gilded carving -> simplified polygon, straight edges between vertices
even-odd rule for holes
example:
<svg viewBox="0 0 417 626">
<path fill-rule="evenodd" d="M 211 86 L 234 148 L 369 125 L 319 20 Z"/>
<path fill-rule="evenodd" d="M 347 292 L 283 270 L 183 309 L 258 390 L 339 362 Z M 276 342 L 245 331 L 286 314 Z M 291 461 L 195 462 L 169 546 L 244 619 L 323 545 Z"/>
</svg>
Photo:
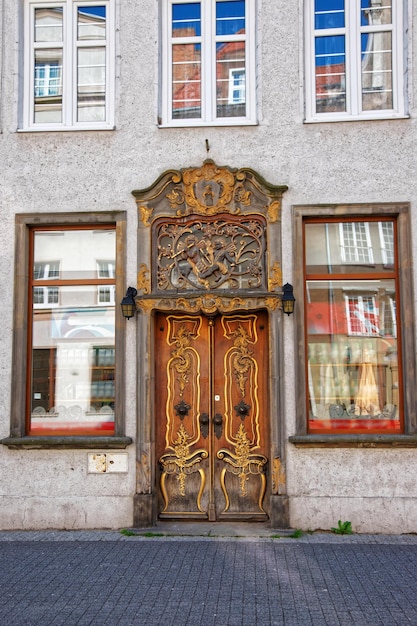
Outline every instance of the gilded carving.
<svg viewBox="0 0 417 626">
<path fill-rule="evenodd" d="M 201 312 L 207 315 L 217 313 L 218 311 L 225 313 L 233 311 L 240 307 L 244 307 L 244 299 L 236 297 L 230 298 L 226 298 L 210 295 L 190 299 L 186 298 L 178 298 L 175 303 L 175 308 L 192 313 Z"/>
<path fill-rule="evenodd" d="M 270 311 L 274 311 L 281 306 L 281 299 L 280 297 L 276 298 L 270 297 L 266 297 L 264 302 L 264 306 Z"/>
<path fill-rule="evenodd" d="M 243 399 L 245 396 L 245 390 L 247 379 L 247 375 L 253 366 L 253 357 L 252 359 L 253 352 L 248 349 L 248 336 L 246 331 L 240 323 L 238 328 L 233 331 L 235 352 L 232 361 L 234 374 L 238 384 L 239 389 Z"/>
<path fill-rule="evenodd" d="M 159 301 L 155 299 L 144 299 L 136 298 L 135 303 L 136 301 L 136 306 L 137 310 L 141 309 L 146 313 L 159 307 L 158 306 Z"/>
<path fill-rule="evenodd" d="M 137 460 L 136 485 L 136 490 L 138 494 L 146 494 L 151 492 L 151 473 L 150 462 L 148 453 L 142 452 L 139 459 Z"/>
<path fill-rule="evenodd" d="M 149 271 L 146 265 L 142 263 L 139 267 L 137 279 L 137 287 L 138 291 L 142 291 L 143 294 L 149 294 L 151 290 L 151 286 L 149 274 Z"/>
<path fill-rule="evenodd" d="M 149 221 L 152 215 L 153 211 L 153 209 L 149 207 L 144 205 L 140 205 L 139 208 L 140 218 L 144 225 L 146 226 L 150 226 L 150 222 Z"/>
<path fill-rule="evenodd" d="M 272 494 L 280 494 L 285 493 L 285 488 L 286 480 L 285 469 L 279 457 L 275 457 L 272 461 L 271 482 L 272 482 L 271 487 Z"/>
<path fill-rule="evenodd" d="M 203 313 L 207 315 L 212 315 L 218 312 L 225 313 L 254 310 L 263 308 L 274 312 L 281 305 L 281 299 L 279 295 L 267 297 L 261 296 L 257 297 L 253 296 L 240 297 L 236 296 L 223 296 L 212 294 L 200 296 L 148 298 L 136 297 L 136 308 L 148 314 L 152 310 L 168 311 L 173 310 L 191 313 Z"/>
<path fill-rule="evenodd" d="M 176 475 L 178 483 L 178 492 L 181 497 L 186 497 L 186 481 L 187 475 L 197 472 L 200 474 L 200 487 L 197 499 L 197 507 L 200 512 L 203 512 L 201 506 L 201 497 L 204 489 L 205 481 L 205 472 L 199 465 L 203 459 L 207 458 L 208 454 L 206 450 L 200 449 L 190 453 L 190 438 L 183 424 L 181 424 L 177 432 L 177 437 L 173 444 L 173 451 L 162 455 L 159 460 L 162 468 L 161 483 L 161 490 L 164 498 L 165 506 L 163 513 L 169 508 L 169 498 L 166 486 L 166 477 L 171 474 Z"/>
<path fill-rule="evenodd" d="M 281 206 L 280 202 L 278 200 L 271 202 L 269 206 L 267 208 L 268 216 L 271 223 L 273 223 L 277 222 L 280 218 L 280 212 Z"/>
<path fill-rule="evenodd" d="M 252 216 L 238 220 L 212 219 L 197 218 L 180 225 L 175 221 L 165 219 L 155 226 L 157 245 L 157 290 L 162 291 L 187 291 L 199 289 L 211 290 L 228 289 L 249 290 L 266 288 L 265 274 L 266 228 L 264 220 L 260 217 Z"/>
<path fill-rule="evenodd" d="M 278 287 L 282 287 L 282 272 L 281 265 L 276 261 L 270 269 L 268 283 L 268 291 L 274 291 Z"/>
<path fill-rule="evenodd" d="M 288 187 L 284 185 L 271 185 L 256 172 L 250 168 L 234 169 L 224 166 L 218 166 L 211 159 L 207 159 L 201 166 L 187 168 L 180 170 L 167 170 L 149 188 L 133 191 L 142 221 L 146 226 L 157 216 L 167 215 L 167 209 L 178 218 L 189 215 L 213 216 L 223 214 L 240 215 L 263 214 L 272 224 L 280 219 L 281 206 L 280 199 Z"/>
<path fill-rule="evenodd" d="M 227 490 L 225 478 L 227 471 L 239 477 L 240 497 L 246 497 L 248 492 L 246 483 L 249 479 L 251 475 L 260 475 L 261 479 L 261 487 L 259 495 L 258 504 L 261 513 L 265 513 L 262 504 L 266 488 L 265 466 L 267 462 L 267 458 L 260 454 L 255 454 L 251 453 L 251 445 L 246 432 L 243 422 L 240 426 L 236 435 L 236 441 L 234 453 L 226 449 L 222 449 L 217 452 L 217 457 L 225 462 L 226 464 L 221 473 L 221 484 L 226 504 L 225 508 L 223 512 L 227 511 L 230 505 L 230 499 Z"/>
<path fill-rule="evenodd" d="M 185 387 L 188 382 L 192 364 L 190 355 L 187 350 L 190 346 L 190 332 L 183 324 L 178 330 L 175 343 L 175 348 L 172 352 L 171 364 L 177 373 L 177 379 L 179 386 L 179 396 L 182 398 Z"/>
<path fill-rule="evenodd" d="M 233 202 L 235 178 L 233 173 L 225 167 L 218 167 L 212 160 L 208 160 L 203 163 L 202 167 L 185 169 L 182 176 L 183 187 L 175 187 L 171 193 L 167 194 L 167 198 L 170 203 L 172 209 L 176 210 L 177 215 L 187 215 L 193 213 L 203 215 L 212 215 L 222 212 L 234 213 L 240 212 Z"/>
</svg>

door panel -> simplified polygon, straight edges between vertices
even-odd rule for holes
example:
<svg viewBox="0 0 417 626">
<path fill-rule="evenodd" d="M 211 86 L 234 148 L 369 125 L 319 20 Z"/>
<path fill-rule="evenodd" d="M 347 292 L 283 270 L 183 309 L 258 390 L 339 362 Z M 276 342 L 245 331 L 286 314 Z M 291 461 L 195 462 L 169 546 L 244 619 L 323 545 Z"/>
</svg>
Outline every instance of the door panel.
<svg viewBox="0 0 417 626">
<path fill-rule="evenodd" d="M 179 314 L 157 314 L 156 319 L 156 368 L 155 373 L 156 395 L 156 449 L 160 472 L 160 518 L 242 519 L 258 520 L 267 518 L 266 452 L 268 448 L 267 378 L 268 356 L 268 334 L 266 312 L 249 314 L 224 315 L 211 318 Z"/>
</svg>

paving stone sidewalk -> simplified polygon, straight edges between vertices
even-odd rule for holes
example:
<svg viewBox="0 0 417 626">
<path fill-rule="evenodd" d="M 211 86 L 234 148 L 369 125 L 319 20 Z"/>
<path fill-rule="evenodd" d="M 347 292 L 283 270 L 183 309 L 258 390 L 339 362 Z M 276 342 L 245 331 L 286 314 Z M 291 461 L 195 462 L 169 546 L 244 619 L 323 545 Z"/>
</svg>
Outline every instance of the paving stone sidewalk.
<svg viewBox="0 0 417 626">
<path fill-rule="evenodd" d="M 267 529 L 253 530 L 245 536 L 237 536 L 239 529 L 229 536 L 219 527 L 216 536 L 193 534 L 190 527 L 184 536 L 174 529 L 158 527 L 149 531 L 135 531 L 133 536 L 114 531 L 0 531 L 0 625 L 11 626 L 117 626 L 262 626 L 417 625 L 417 537 L 413 535 L 361 535 L 339 536 L 328 533 L 313 533 L 294 538 Z"/>
</svg>

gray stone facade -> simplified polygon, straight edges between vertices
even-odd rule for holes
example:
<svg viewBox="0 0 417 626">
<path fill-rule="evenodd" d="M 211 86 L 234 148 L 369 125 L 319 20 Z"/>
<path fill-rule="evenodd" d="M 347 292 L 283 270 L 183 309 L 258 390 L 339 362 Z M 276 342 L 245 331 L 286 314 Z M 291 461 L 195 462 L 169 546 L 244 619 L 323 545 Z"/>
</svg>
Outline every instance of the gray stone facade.
<svg viewBox="0 0 417 626">
<path fill-rule="evenodd" d="M 126 225 L 123 252 L 125 260 L 124 284 L 118 285 L 118 294 L 138 282 L 139 267 L 150 250 L 150 231 L 144 224 L 131 190 L 148 188 L 166 171 L 200 166 L 207 157 L 223 167 L 252 169 L 272 185 L 289 187 L 282 196 L 279 230 L 271 230 L 271 244 L 279 250 L 283 281 L 294 284 L 297 301 L 294 316 L 277 315 L 272 332 L 271 369 L 273 373 L 271 431 L 282 464 L 269 470 L 269 480 L 277 481 L 272 516 L 272 525 L 308 529 L 330 529 L 340 520 L 350 520 L 356 532 L 412 533 L 417 530 L 417 436 L 410 425 L 403 438 L 371 439 L 297 440 L 290 437 L 305 435 L 300 429 L 299 384 L 302 367 L 297 342 L 304 323 L 297 304 L 303 297 L 302 262 L 295 254 L 295 207 L 400 204 L 409 206 L 409 233 L 411 252 L 405 263 L 413 269 L 407 290 L 406 323 L 414 341 L 417 321 L 415 312 L 417 235 L 415 228 L 417 207 L 417 178 L 415 174 L 417 146 L 417 59 L 411 55 L 417 48 L 417 3 L 404 1 L 407 114 L 403 118 L 305 123 L 304 1 L 264 0 L 256 1 L 256 125 L 173 127 L 159 127 L 161 32 L 158 0 L 115 0 L 115 41 L 114 130 L 22 131 L 24 40 L 24 1 L 4 0 L 0 7 L 1 48 L 0 67 L 0 217 L 0 276 L 2 289 L 0 343 L 0 440 L 10 437 L 12 406 L 26 390 L 16 388 L 16 363 L 21 363 L 15 349 L 13 362 L 15 296 L 22 287 L 16 279 L 16 216 L 50 213 L 57 224 L 61 214 L 126 214 Z M 107 446 L 47 445 L 0 445 L 0 529 L 111 529 L 155 523 L 156 461 L 154 457 L 152 421 L 152 344 L 148 320 L 139 312 L 135 318 L 125 322 L 118 347 L 123 368 L 124 432 L 117 433 L 124 440 L 116 451 Z M 120 472 L 90 472 L 93 454 L 119 454 Z M 409 408 L 416 390 L 415 363 L 404 363 L 403 380 Z"/>
</svg>

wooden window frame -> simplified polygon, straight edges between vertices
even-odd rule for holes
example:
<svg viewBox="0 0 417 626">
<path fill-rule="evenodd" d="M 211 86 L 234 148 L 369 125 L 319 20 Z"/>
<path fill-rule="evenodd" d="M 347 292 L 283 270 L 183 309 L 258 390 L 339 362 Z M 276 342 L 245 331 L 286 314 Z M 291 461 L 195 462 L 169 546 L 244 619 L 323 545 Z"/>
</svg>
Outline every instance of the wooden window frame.
<svg viewBox="0 0 417 626">
<path fill-rule="evenodd" d="M 123 299 L 125 288 L 125 256 L 124 252 L 126 237 L 126 212 L 107 213 L 37 214 L 16 215 L 15 292 L 13 350 L 12 364 L 13 364 L 10 436 L 0 442 L 10 447 L 43 448 L 124 448 L 132 442 L 131 438 L 125 436 L 125 361 L 124 357 L 125 335 L 125 321 L 117 303 Z M 117 266 L 116 283 L 115 329 L 116 365 L 118 374 L 116 380 L 115 423 L 115 434 L 110 436 L 94 435 L 59 435 L 31 436 L 27 434 L 27 395 L 24 391 L 30 383 L 29 346 L 31 320 L 30 295 L 31 277 L 29 273 L 32 258 L 31 241 L 31 233 L 32 229 L 73 229 L 101 227 L 106 225 L 114 227 L 116 234 L 116 262 Z"/>
<path fill-rule="evenodd" d="M 412 267 L 412 250 L 410 234 L 410 213 L 408 204 L 392 204 L 384 203 L 376 205 L 302 205 L 293 207 L 294 233 L 294 271 L 295 293 L 297 300 L 296 323 L 296 389 L 300 392 L 296 393 L 296 434 L 289 437 L 290 442 L 299 445 L 339 446 L 360 445 L 368 446 L 383 445 L 417 446 L 417 406 L 415 394 L 416 376 L 416 356 L 415 351 Z M 333 432 L 313 434 L 308 432 L 308 395 L 306 363 L 306 335 L 304 293 L 305 273 L 304 262 L 300 263 L 300 259 L 304 259 L 304 222 L 333 220 L 338 217 L 344 221 L 353 218 L 374 221 L 388 216 L 396 220 L 397 230 L 398 285 L 399 285 L 398 301 L 399 338 L 402 354 L 402 368 L 404 379 L 402 386 L 403 430 L 402 434 L 386 434 L 375 432 L 371 434 Z"/>
<path fill-rule="evenodd" d="M 215 31 L 216 2 L 222 0 L 197 0 L 201 5 L 201 37 L 190 37 L 190 42 L 194 44 L 196 39 L 201 40 L 202 52 L 201 93 L 201 118 L 191 118 L 175 119 L 172 114 L 172 46 L 175 39 L 171 37 L 172 9 L 172 4 L 188 4 L 193 0 L 162 0 L 161 23 L 162 46 L 161 65 L 161 94 L 159 126 L 164 127 L 228 126 L 247 125 L 256 125 L 256 69 L 255 54 L 256 50 L 255 39 L 255 0 L 245 0 L 245 19 L 246 31 L 243 35 L 216 36 Z M 245 89 L 246 105 L 246 115 L 241 117 L 217 117 L 216 110 L 216 44 L 218 40 L 233 41 L 245 41 L 245 59 L 246 81 Z M 183 38 L 186 44 L 187 38 Z"/>
</svg>

